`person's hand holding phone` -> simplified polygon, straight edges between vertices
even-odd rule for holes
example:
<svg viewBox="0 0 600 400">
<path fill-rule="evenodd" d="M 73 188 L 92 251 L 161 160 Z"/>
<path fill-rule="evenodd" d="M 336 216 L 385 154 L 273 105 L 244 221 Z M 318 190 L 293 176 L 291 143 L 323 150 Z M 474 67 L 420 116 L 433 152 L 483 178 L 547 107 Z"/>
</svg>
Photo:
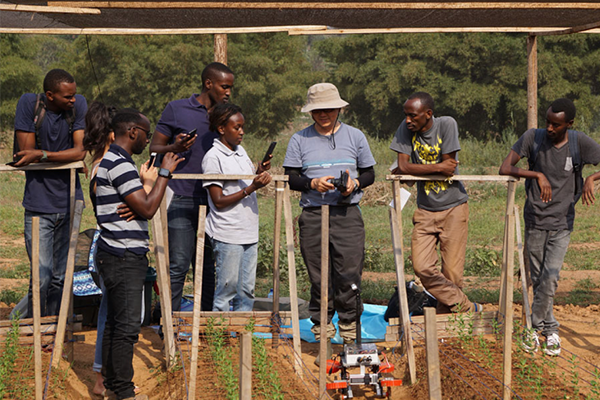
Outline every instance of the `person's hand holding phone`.
<svg viewBox="0 0 600 400">
<path fill-rule="evenodd" d="M 274 150 L 277 143 L 276 141 L 272 141 L 262 161 L 258 164 L 258 168 L 257 169 L 256 174 L 260 174 L 265 171 L 269 170 L 271 166 L 271 164 L 270 160 L 272 159 Z"/>
<path fill-rule="evenodd" d="M 194 129 L 188 133 L 182 133 L 177 136 L 173 145 L 173 152 L 178 153 L 188 151 L 195 142 L 196 138 L 196 131 L 198 130 Z"/>
</svg>

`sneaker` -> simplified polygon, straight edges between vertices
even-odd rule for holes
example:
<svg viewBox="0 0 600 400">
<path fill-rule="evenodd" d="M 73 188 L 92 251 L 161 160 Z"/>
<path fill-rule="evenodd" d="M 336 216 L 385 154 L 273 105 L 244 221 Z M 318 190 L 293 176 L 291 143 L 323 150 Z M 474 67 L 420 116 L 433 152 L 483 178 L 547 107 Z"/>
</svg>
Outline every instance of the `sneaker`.
<svg viewBox="0 0 600 400">
<path fill-rule="evenodd" d="M 528 353 L 537 351 L 539 346 L 540 346 L 539 338 L 538 334 L 534 331 L 526 331 L 523 335 L 523 339 L 521 345 L 524 351 Z"/>
<path fill-rule="evenodd" d="M 556 333 L 552 333 L 552 334 L 546 337 L 546 343 L 543 349 L 543 350 L 546 355 L 553 356 L 558 356 L 561 352 L 561 340 L 558 334 Z"/>
</svg>

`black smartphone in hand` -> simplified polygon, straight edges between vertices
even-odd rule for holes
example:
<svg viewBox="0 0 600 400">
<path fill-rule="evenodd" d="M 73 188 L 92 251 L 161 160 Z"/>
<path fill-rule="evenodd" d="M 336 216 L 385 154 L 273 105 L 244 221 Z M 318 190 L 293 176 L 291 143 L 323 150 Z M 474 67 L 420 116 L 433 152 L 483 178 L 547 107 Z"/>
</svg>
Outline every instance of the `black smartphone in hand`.
<svg viewBox="0 0 600 400">
<path fill-rule="evenodd" d="M 155 152 L 151 153 L 149 161 L 149 167 L 152 167 L 154 164 L 157 154 L 158 153 Z"/>
<path fill-rule="evenodd" d="M 277 142 L 276 141 L 272 141 L 270 145 L 258 168 L 256 173 L 258 173 L 260 166 L 271 159 L 270 155 L 271 156 L 277 144 Z"/>
<path fill-rule="evenodd" d="M 272 155 L 277 143 L 276 141 L 272 141 L 262 161 L 262 163 L 269 161 L 271 158 L 270 156 Z"/>
<path fill-rule="evenodd" d="M 194 129 L 187 133 L 187 137 L 184 140 L 188 141 L 195 137 L 197 133 L 197 129 Z"/>
</svg>

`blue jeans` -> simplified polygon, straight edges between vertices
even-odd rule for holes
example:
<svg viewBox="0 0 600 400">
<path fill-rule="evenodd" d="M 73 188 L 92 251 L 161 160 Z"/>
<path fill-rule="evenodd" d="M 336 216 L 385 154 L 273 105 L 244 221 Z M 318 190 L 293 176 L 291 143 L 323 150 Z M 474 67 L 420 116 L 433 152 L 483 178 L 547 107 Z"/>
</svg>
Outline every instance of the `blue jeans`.
<svg viewBox="0 0 600 400">
<path fill-rule="evenodd" d="M 526 228 L 525 233 L 526 248 L 528 254 L 534 297 L 532 307 L 532 327 L 537 331 L 541 331 L 545 337 L 558 332 L 559 324 L 553 314 L 553 302 L 555 293 L 558 286 L 559 275 L 570 240 L 570 230 L 551 231 Z"/>
<path fill-rule="evenodd" d="M 208 204 L 206 197 L 196 198 L 174 195 L 168 210 L 168 224 L 170 271 L 172 299 L 172 311 L 180 311 L 184 284 L 190 265 L 195 269 L 196 249 L 196 241 L 198 225 L 199 206 Z M 209 239 L 205 236 L 204 258 L 203 267 L 201 311 L 211 311 L 212 307 L 215 288 L 215 267 Z"/>
<path fill-rule="evenodd" d="M 139 255 L 126 251 L 123 257 L 116 256 L 105 252 L 99 249 L 97 255 L 97 265 L 106 289 L 104 295 L 107 299 L 107 316 L 102 345 L 102 371 L 105 387 L 116 393 L 118 399 L 123 399 L 135 396 L 134 387 L 132 380 L 134 372 L 132 363 L 134 343 L 137 343 L 141 325 L 140 317 L 141 313 L 141 296 L 148 266 L 148 260 L 145 254 Z"/>
<path fill-rule="evenodd" d="M 216 286 L 214 298 L 213 311 L 229 311 L 229 301 L 233 299 L 233 311 L 252 311 L 255 297 L 254 293 L 256 276 L 257 258 L 258 243 L 244 245 L 230 244 L 211 239 L 216 263 Z"/>
<path fill-rule="evenodd" d="M 24 222 L 24 232 L 26 248 L 31 263 L 32 257 L 32 217 L 39 217 L 40 221 L 39 244 L 40 300 L 41 316 L 59 315 L 61 301 L 66 269 L 69 245 L 70 223 L 68 215 L 63 213 L 55 214 L 48 214 L 25 211 Z M 32 281 L 30 276 L 28 299 L 28 316 L 33 318 L 32 301 Z"/>
</svg>

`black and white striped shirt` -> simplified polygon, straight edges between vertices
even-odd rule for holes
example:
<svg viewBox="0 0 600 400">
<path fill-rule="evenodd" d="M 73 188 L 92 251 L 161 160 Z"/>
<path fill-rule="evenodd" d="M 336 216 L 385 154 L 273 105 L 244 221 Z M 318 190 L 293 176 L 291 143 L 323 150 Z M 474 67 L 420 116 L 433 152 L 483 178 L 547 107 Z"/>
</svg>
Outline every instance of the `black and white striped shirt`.
<svg viewBox="0 0 600 400">
<path fill-rule="evenodd" d="M 129 222 L 117 214 L 117 207 L 125 202 L 125 197 L 139 190 L 144 189 L 134 162 L 130 154 L 118 145 L 112 144 L 100 163 L 96 177 L 96 218 L 101 230 L 101 236 L 99 242 L 99 249 L 118 256 L 123 256 L 126 250 L 141 255 L 148 251 L 149 240 L 147 220 L 139 217 Z"/>
</svg>

